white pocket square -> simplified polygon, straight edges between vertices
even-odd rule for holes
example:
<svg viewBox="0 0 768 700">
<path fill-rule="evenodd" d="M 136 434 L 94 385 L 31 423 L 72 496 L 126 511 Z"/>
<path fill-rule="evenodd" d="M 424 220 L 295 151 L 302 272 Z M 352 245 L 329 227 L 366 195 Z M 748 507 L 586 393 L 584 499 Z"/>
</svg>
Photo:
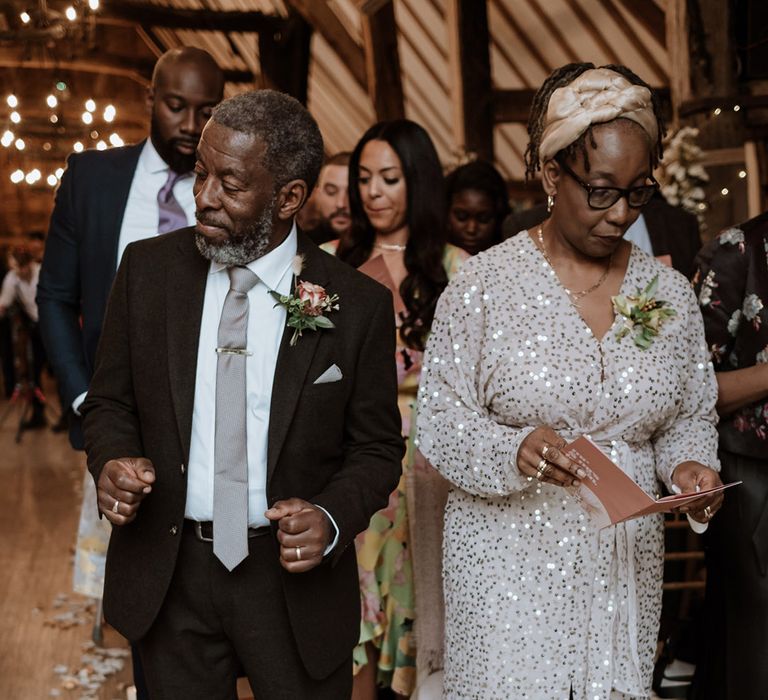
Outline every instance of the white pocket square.
<svg viewBox="0 0 768 700">
<path fill-rule="evenodd" d="M 312 384 L 319 384 L 336 382 L 341 380 L 343 376 L 341 371 L 337 365 L 333 364 L 316 379 Z"/>
</svg>

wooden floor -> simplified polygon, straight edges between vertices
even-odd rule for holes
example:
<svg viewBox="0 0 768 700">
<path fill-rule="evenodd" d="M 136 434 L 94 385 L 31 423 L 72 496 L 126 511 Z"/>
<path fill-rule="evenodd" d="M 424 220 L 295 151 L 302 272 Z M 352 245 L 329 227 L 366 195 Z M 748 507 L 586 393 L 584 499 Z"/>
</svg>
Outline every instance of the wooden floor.
<svg viewBox="0 0 768 700">
<path fill-rule="evenodd" d="M 100 664 L 81 659 L 91 638 L 93 613 L 85 608 L 88 600 L 72 593 L 72 556 L 79 514 L 84 457 L 70 449 L 65 433 L 54 434 L 48 429 L 24 432 L 20 445 L 14 439 L 19 417 L 14 411 L 0 427 L 0 613 L 0 697 L 4 700 L 34 700 L 58 697 L 66 699 L 95 698 L 99 700 L 124 700 L 126 686 L 131 677 L 129 660 L 125 659 L 125 667 L 88 691 L 66 688 L 68 674 L 91 673 Z M 125 644 L 117 634 L 106 628 L 105 647 L 125 650 Z M 7 403 L 1 402 L 0 416 Z"/>
</svg>

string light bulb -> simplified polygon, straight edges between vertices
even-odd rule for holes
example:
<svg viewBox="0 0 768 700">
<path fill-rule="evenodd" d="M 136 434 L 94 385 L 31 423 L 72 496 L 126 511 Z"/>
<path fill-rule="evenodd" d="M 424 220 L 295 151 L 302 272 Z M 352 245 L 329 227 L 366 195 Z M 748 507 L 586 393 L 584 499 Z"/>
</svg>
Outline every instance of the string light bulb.
<svg viewBox="0 0 768 700">
<path fill-rule="evenodd" d="M 91 112 L 85 111 L 81 116 L 82 122 L 88 125 L 90 125 L 93 121 L 93 116 Z"/>
<path fill-rule="evenodd" d="M 58 104 L 58 100 L 55 95 L 51 94 L 49 94 L 46 99 L 46 103 L 51 109 L 55 108 Z"/>
<path fill-rule="evenodd" d="M 56 114 L 52 114 L 51 116 L 50 114 L 49 121 L 53 124 L 59 123 L 58 122 L 58 117 Z"/>
<path fill-rule="evenodd" d="M 21 151 L 25 149 L 26 145 L 23 139 L 19 138 L 15 140 L 15 146 L 17 150 Z"/>
<path fill-rule="evenodd" d="M 99 4 L 100 6 L 99 0 L 88 0 L 88 4 L 90 9 L 95 12 L 99 9 Z"/>
<path fill-rule="evenodd" d="M 718 116 L 721 114 L 722 110 L 720 107 L 716 107 L 718 108 L 715 108 L 714 113 L 713 111 L 714 116 Z"/>
<path fill-rule="evenodd" d="M 78 141 L 76 141 L 73 145 L 73 149 L 76 153 L 80 153 L 84 150 L 84 146 L 82 142 Z"/>
<path fill-rule="evenodd" d="M 725 187 L 721 189 L 721 195 L 723 196 L 727 196 L 729 193 L 729 189 L 726 187 Z"/>
<path fill-rule="evenodd" d="M 10 174 L 10 179 L 12 183 L 17 184 L 23 181 L 25 176 L 22 170 L 18 169 Z"/>
<path fill-rule="evenodd" d="M 92 99 L 88 99 L 85 103 L 85 108 L 88 112 L 93 113 L 96 109 L 96 104 L 94 100 Z"/>
<path fill-rule="evenodd" d="M 116 147 L 123 146 L 125 142 L 121 138 L 117 133 L 112 133 L 109 137 L 109 141 L 111 145 Z"/>
<path fill-rule="evenodd" d="M 20 123 L 22 119 L 20 114 L 16 111 L 12 111 L 10 115 L 10 119 L 13 123 L 18 124 Z"/>
<path fill-rule="evenodd" d="M 733 106 L 733 111 L 736 112 L 740 111 L 741 108 L 740 105 L 737 104 Z"/>
<path fill-rule="evenodd" d="M 57 168 L 55 172 L 55 177 L 60 180 L 64 172 L 64 169 L 60 167 L 58 168 Z"/>
<path fill-rule="evenodd" d="M 97 150 L 102 151 L 107 149 L 108 147 L 106 142 L 102 140 L 100 140 L 96 145 Z"/>
<path fill-rule="evenodd" d="M 77 18 L 77 14 L 74 8 L 75 7 L 70 6 L 66 8 L 65 13 L 66 18 L 71 22 L 74 22 Z"/>
<path fill-rule="evenodd" d="M 116 109 L 113 105 L 109 104 L 104 108 L 103 118 L 105 122 L 110 123 L 115 119 L 116 115 Z"/>
<path fill-rule="evenodd" d="M 13 94 L 11 94 L 7 96 L 6 101 L 9 107 L 13 109 L 15 109 L 18 105 L 18 101 L 17 97 Z"/>
<path fill-rule="evenodd" d="M 740 170 L 738 174 L 738 176 L 741 180 L 742 179 L 746 178 L 747 174 L 748 173 L 744 170 Z"/>
<path fill-rule="evenodd" d="M 58 181 L 57 177 L 53 174 L 49 174 L 47 178 L 47 184 L 52 187 L 57 186 L 55 185 L 59 182 Z"/>
<path fill-rule="evenodd" d="M 0 138 L 0 143 L 3 147 L 7 148 L 13 143 L 15 139 L 15 135 L 10 130 L 6 130 Z"/>
<path fill-rule="evenodd" d="M 22 11 L 19 16 L 23 24 L 27 24 L 31 21 L 31 17 L 28 12 L 24 11 Z"/>
</svg>

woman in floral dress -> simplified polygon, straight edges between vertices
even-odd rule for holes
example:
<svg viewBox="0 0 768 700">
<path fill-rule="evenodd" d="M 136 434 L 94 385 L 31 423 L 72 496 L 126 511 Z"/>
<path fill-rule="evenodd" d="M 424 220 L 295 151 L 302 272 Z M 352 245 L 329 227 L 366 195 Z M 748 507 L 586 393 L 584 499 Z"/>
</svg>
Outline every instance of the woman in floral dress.
<svg viewBox="0 0 768 700">
<path fill-rule="evenodd" d="M 443 177 L 436 151 L 426 131 L 413 121 L 398 120 L 376 124 L 365 133 L 352 154 L 349 169 L 349 189 L 352 229 L 346 240 L 321 246 L 389 287 L 393 294 L 394 320 L 398 328 L 397 364 L 400 408 L 404 440 L 411 435 L 412 413 L 421 371 L 423 350 L 439 295 L 467 254 L 446 242 L 443 202 Z M 414 588 L 409 517 L 406 492 L 410 468 L 418 457 L 410 445 L 401 482 L 392 494 L 387 508 L 374 515 L 367 530 L 356 539 L 361 590 L 362 618 L 360 643 L 355 652 L 354 700 L 376 698 L 376 686 L 391 688 L 398 695 L 409 696 L 415 686 Z M 442 514 L 420 514 L 439 523 Z"/>
<path fill-rule="evenodd" d="M 704 322 L 707 341 L 717 375 L 720 448 L 719 455 L 725 481 L 744 481 L 743 485 L 727 496 L 722 512 L 707 534 L 707 586 L 704 618 L 709 628 L 701 640 L 702 654 L 697 665 L 694 697 L 698 700 L 737 698 L 741 700 L 763 700 L 768 697 L 768 598 L 768 213 L 724 231 L 701 253 L 695 281 Z"/>
<path fill-rule="evenodd" d="M 625 67 L 571 64 L 553 72 L 536 95 L 529 120 L 528 173 L 540 169 L 551 212 L 549 220 L 467 260 L 440 299 L 425 356 L 418 416 L 419 449 L 452 484 L 446 508 L 443 569 L 446 607 L 444 698 L 451 700 L 619 700 L 649 698 L 660 611 L 663 561 L 662 516 L 648 516 L 600 530 L 572 493 L 587 474 L 564 455 L 563 447 L 578 436 L 587 435 L 649 494 L 657 492 L 657 479 L 686 493 L 718 485 L 714 404 L 717 392 L 696 300 L 685 278 L 622 239 L 657 187 L 650 174 L 660 155 L 663 126 L 649 88 Z M 704 523 L 716 513 L 722 497 L 705 496 L 690 505 L 691 516 Z M 656 291 L 642 303 L 636 298 L 656 280 Z"/>
</svg>

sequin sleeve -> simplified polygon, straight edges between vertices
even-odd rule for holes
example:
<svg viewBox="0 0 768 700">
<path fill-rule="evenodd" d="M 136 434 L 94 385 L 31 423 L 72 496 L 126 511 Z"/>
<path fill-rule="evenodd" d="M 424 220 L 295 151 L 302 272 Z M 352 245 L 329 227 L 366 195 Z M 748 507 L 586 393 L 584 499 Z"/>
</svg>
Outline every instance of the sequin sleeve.
<svg viewBox="0 0 768 700">
<path fill-rule="evenodd" d="M 655 433 L 653 440 L 657 475 L 670 490 L 671 477 L 676 465 L 686 461 L 696 461 L 717 470 L 720 466 L 717 457 L 717 414 L 715 408 L 717 397 L 717 385 L 708 349 L 705 340 L 703 323 L 696 299 L 691 288 L 685 288 L 686 307 L 682 312 L 687 314 L 687 331 L 684 337 L 680 337 L 680 345 L 676 358 L 680 365 L 680 401 L 678 409 Z"/>
<path fill-rule="evenodd" d="M 517 451 L 522 441 L 533 428 L 504 425 L 495 420 L 484 401 L 483 340 L 485 333 L 485 302 L 488 298 L 481 279 L 474 271 L 472 260 L 465 265 L 446 289 L 438 304 L 431 334 L 424 357 L 424 366 L 419 395 L 418 444 L 421 451 L 438 471 L 454 485 L 471 494 L 488 497 L 504 496 L 527 487 L 531 483 L 516 467 Z"/>
</svg>

